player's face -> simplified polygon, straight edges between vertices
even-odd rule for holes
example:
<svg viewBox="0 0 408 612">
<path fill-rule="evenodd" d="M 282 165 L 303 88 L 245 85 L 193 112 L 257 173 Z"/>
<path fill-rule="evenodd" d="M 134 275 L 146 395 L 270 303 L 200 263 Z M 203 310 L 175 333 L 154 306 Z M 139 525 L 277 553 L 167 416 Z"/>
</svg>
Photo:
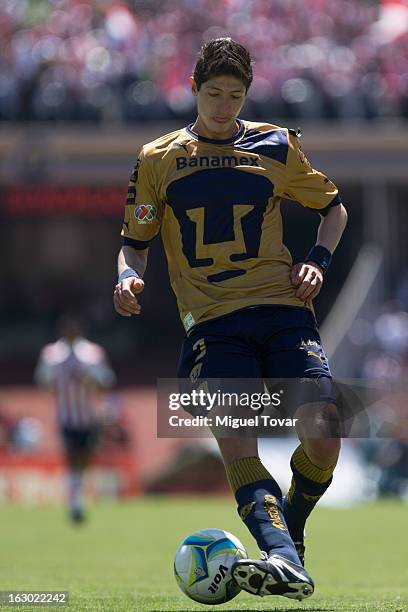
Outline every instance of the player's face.
<svg viewBox="0 0 408 612">
<path fill-rule="evenodd" d="M 233 136 L 237 130 L 236 118 L 241 110 L 245 100 L 246 92 L 244 84 L 236 77 L 229 75 L 223 75 L 214 77 L 202 84 L 200 90 L 198 90 L 193 78 L 191 78 L 192 90 L 197 99 L 197 103 L 198 117 L 194 125 L 193 129 L 202 136 L 215 139 L 227 139 Z"/>
</svg>

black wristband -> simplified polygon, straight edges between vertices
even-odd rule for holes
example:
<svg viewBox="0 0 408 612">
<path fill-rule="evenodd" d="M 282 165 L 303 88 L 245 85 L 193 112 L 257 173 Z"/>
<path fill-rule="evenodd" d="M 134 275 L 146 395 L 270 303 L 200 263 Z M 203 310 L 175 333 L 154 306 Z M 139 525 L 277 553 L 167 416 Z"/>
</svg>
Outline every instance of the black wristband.
<svg viewBox="0 0 408 612">
<path fill-rule="evenodd" d="M 119 283 L 123 281 L 124 279 L 128 278 L 135 277 L 139 279 L 141 278 L 139 274 L 133 269 L 131 268 L 127 268 L 119 275 L 118 280 Z"/>
<path fill-rule="evenodd" d="M 322 270 L 325 275 L 330 265 L 332 259 L 332 255 L 330 251 L 325 247 L 320 245 L 317 245 L 312 248 L 308 254 L 305 259 L 305 263 L 309 262 L 313 262 L 317 264 Z"/>
</svg>

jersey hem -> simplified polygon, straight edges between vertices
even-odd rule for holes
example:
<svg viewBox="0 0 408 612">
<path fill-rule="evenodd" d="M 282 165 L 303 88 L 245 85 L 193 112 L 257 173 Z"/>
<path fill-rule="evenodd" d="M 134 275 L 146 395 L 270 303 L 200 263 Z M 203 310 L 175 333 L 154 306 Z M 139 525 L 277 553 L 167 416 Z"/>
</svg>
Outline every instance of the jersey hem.
<svg viewBox="0 0 408 612">
<path fill-rule="evenodd" d="M 309 312 L 313 315 L 315 321 L 316 329 L 318 326 L 315 313 L 313 307 L 302 306 L 293 304 L 282 303 L 276 302 L 264 302 L 260 303 L 249 304 L 249 305 L 226 312 L 220 315 L 204 318 L 203 318 L 198 321 L 191 327 L 186 331 L 186 336 L 189 337 L 192 332 L 198 330 L 199 326 L 203 323 L 207 323 L 211 321 L 215 321 L 244 310 L 265 306 L 272 306 L 292 308 L 300 309 Z"/>
</svg>

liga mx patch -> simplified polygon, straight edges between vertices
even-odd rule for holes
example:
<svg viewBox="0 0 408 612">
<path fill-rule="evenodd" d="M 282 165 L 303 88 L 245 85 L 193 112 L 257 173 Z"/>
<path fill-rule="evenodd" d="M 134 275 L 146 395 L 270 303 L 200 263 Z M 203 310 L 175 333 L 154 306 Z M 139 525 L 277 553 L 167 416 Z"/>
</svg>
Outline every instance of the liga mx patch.
<svg viewBox="0 0 408 612">
<path fill-rule="evenodd" d="M 186 331 L 187 331 L 195 324 L 195 320 L 191 312 L 188 312 L 186 316 L 184 317 L 183 322 Z"/>
<path fill-rule="evenodd" d="M 138 205 L 135 209 L 134 213 L 137 220 L 139 224 L 146 224 L 152 222 L 156 218 L 157 214 L 157 210 L 155 206 L 150 204 L 146 205 Z"/>
</svg>

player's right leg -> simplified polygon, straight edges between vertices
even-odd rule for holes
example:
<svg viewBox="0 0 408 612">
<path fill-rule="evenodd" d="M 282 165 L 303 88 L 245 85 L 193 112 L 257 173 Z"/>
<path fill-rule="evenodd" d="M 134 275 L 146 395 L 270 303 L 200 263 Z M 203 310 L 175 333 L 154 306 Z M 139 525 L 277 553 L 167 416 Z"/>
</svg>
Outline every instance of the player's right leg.
<svg viewBox="0 0 408 612">
<path fill-rule="evenodd" d="M 68 471 L 68 504 L 69 516 L 74 523 L 80 523 L 84 521 L 85 517 L 85 506 L 83 490 L 83 478 L 86 470 L 90 463 L 91 459 L 94 442 L 94 433 L 92 429 L 82 430 L 64 429 L 62 433 L 65 448 Z"/>
<path fill-rule="evenodd" d="M 240 516 L 256 540 L 261 552 L 261 559 L 243 559 L 234 564 L 231 573 L 241 588 L 252 594 L 261 596 L 270 595 L 279 595 L 299 600 L 306 598 L 313 594 L 314 584 L 311 577 L 302 566 L 285 522 L 282 507 L 282 495 L 278 484 L 259 459 L 256 439 L 238 439 L 218 438 L 217 440 L 225 465 L 228 479 L 237 501 Z"/>
</svg>

